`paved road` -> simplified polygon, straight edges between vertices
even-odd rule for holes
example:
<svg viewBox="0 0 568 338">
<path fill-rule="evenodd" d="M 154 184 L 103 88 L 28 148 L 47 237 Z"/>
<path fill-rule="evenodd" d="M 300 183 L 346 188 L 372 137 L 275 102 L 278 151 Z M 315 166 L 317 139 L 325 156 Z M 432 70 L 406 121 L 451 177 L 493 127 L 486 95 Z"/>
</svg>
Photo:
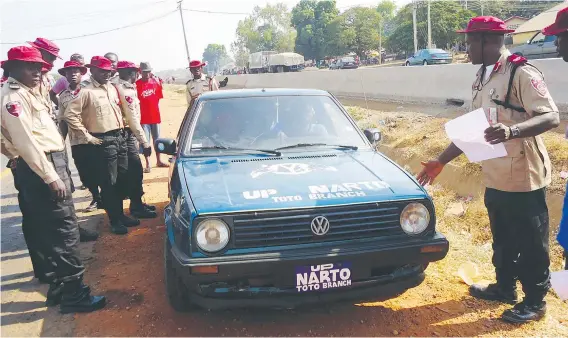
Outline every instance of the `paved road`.
<svg viewBox="0 0 568 338">
<path fill-rule="evenodd" d="M 3 155 L 0 188 L 1 212 L 1 287 L 1 336 L 73 336 L 74 327 L 72 314 L 63 316 L 58 313 L 58 308 L 46 308 L 44 304 L 47 285 L 41 285 L 33 276 L 32 268 L 21 228 L 21 214 L 18 206 L 17 195 L 10 170 L 5 168 L 7 160 Z M 91 216 L 78 214 L 79 221 L 92 228 L 102 221 L 102 215 L 99 213 Z M 75 204 L 78 209 L 84 208 L 89 202 L 89 197 L 85 190 L 77 190 L 74 194 Z M 88 261 L 92 254 L 93 243 L 81 243 L 81 255 L 84 261 Z M 77 188 L 81 185 L 77 172 L 71 160 L 73 180 Z"/>
</svg>

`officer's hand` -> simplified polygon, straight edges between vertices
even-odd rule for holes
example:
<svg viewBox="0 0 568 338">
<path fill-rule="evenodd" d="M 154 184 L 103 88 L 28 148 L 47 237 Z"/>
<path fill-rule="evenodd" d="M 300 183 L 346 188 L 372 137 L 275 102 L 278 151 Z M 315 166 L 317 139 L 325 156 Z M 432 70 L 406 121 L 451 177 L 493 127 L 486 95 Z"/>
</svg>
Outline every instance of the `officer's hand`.
<svg viewBox="0 0 568 338">
<path fill-rule="evenodd" d="M 417 179 L 420 184 L 424 186 L 433 183 L 434 179 L 439 175 L 442 170 L 444 166 L 439 160 L 431 160 L 427 162 L 420 162 L 424 167 L 422 171 L 417 175 Z"/>
<path fill-rule="evenodd" d="M 490 127 L 485 130 L 485 139 L 488 143 L 493 144 L 498 144 L 506 141 L 510 139 L 510 128 L 500 123 L 497 124 Z"/>
<path fill-rule="evenodd" d="M 17 166 L 17 160 L 15 159 L 11 159 L 8 164 L 9 168 L 15 170 Z"/>
<path fill-rule="evenodd" d="M 64 200 L 67 196 L 67 190 L 65 185 L 61 179 L 57 179 L 57 180 L 49 184 L 49 187 L 52 193 L 56 200 Z"/>
<path fill-rule="evenodd" d="M 100 145 L 104 142 L 101 139 L 94 137 L 88 142 L 94 145 Z"/>
<path fill-rule="evenodd" d="M 148 147 L 143 149 L 143 154 L 146 158 L 147 157 L 151 156 L 152 152 L 152 148 L 150 147 Z"/>
</svg>

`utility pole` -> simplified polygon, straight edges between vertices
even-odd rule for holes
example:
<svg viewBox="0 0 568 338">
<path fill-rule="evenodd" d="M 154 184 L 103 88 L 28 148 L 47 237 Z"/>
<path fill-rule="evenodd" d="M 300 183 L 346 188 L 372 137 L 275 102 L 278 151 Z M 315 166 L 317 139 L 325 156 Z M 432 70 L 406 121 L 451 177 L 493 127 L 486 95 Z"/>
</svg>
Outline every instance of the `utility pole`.
<svg viewBox="0 0 568 338">
<path fill-rule="evenodd" d="M 382 31 L 383 19 L 381 19 L 379 27 L 379 65 L 382 64 Z"/>
<path fill-rule="evenodd" d="M 481 14 L 483 17 L 484 13 L 484 4 L 483 0 L 480 0 L 481 10 Z"/>
<path fill-rule="evenodd" d="M 417 31 L 416 12 L 417 10 L 416 6 L 416 2 L 412 1 L 414 2 L 413 5 L 413 28 L 414 46 L 414 51 L 416 54 L 418 50 Z"/>
<path fill-rule="evenodd" d="M 183 0 L 180 0 L 178 3 L 178 7 L 181 19 L 182 27 L 184 38 L 185 45 L 187 58 L 188 62 L 190 62 L 190 57 L 187 39 L 186 32 L 185 28 L 183 15 L 182 8 L 182 4 Z"/>
<path fill-rule="evenodd" d="M 469 9 L 468 8 L 468 0 L 465 0 L 465 10 Z"/>
<path fill-rule="evenodd" d="M 427 7 L 427 16 L 428 34 L 428 47 L 429 49 L 432 48 L 431 29 L 431 17 L 430 19 L 431 0 L 428 0 Z"/>
</svg>

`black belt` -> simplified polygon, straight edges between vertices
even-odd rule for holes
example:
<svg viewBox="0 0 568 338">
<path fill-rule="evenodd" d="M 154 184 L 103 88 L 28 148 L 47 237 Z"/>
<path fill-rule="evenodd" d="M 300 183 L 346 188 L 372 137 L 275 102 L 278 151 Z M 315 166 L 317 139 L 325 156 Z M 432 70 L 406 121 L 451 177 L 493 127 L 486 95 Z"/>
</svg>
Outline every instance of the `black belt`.
<svg viewBox="0 0 568 338">
<path fill-rule="evenodd" d="M 113 136 L 123 136 L 124 134 L 124 130 L 122 129 L 116 129 L 103 133 L 91 133 L 91 135 L 96 137 Z"/>
</svg>

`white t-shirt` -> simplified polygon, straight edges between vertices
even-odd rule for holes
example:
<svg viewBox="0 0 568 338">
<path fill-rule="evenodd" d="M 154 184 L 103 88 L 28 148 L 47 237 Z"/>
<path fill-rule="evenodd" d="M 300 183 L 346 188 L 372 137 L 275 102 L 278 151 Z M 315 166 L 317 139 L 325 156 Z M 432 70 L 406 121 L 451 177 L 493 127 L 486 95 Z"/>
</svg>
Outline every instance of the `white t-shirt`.
<svg viewBox="0 0 568 338">
<path fill-rule="evenodd" d="M 486 68 L 484 76 L 484 81 L 482 82 L 487 82 L 487 81 L 491 75 L 495 66 L 494 64 L 492 65 L 486 66 Z"/>
</svg>

